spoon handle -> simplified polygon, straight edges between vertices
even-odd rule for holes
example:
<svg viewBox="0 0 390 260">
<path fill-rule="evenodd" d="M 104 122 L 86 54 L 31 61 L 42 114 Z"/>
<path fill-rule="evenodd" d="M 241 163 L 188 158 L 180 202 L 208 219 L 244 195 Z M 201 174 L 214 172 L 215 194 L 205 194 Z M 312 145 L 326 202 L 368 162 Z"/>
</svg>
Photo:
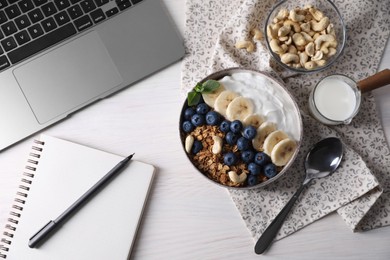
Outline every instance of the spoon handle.
<svg viewBox="0 0 390 260">
<path fill-rule="evenodd" d="M 298 198 L 302 192 L 306 184 L 302 184 L 298 190 L 297 190 L 293 196 L 271 223 L 260 237 L 257 242 L 255 246 L 255 253 L 258 254 L 262 254 L 269 246 L 278 232 L 288 214 Z"/>
</svg>

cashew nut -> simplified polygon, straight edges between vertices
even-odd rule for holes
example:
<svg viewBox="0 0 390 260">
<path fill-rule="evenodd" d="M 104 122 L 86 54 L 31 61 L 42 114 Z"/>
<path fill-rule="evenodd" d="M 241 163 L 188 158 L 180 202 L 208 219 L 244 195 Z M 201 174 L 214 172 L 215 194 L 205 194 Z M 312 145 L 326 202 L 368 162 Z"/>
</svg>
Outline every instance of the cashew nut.
<svg viewBox="0 0 390 260">
<path fill-rule="evenodd" d="M 307 23 L 302 23 L 300 26 L 302 30 L 303 31 L 308 33 L 309 31 L 310 33 L 311 27 L 310 22 L 305 22 Z"/>
<path fill-rule="evenodd" d="M 319 51 L 316 51 L 314 55 L 311 59 L 313 61 L 318 61 L 322 59 L 323 57 L 323 53 L 320 49 Z"/>
<path fill-rule="evenodd" d="M 283 25 L 277 24 L 273 24 L 275 25 L 268 25 L 267 28 L 267 35 L 270 39 L 277 38 L 279 28 Z"/>
<path fill-rule="evenodd" d="M 284 64 L 295 63 L 299 63 L 299 56 L 297 54 L 289 53 L 285 53 L 281 55 L 281 60 Z"/>
<path fill-rule="evenodd" d="M 327 35 L 321 35 L 316 38 L 314 42 L 315 44 L 316 50 L 318 50 L 320 49 L 322 44 L 324 43 L 326 47 L 335 47 L 337 46 L 337 42 L 334 36 L 330 34 L 325 34 Z"/>
<path fill-rule="evenodd" d="M 317 66 L 324 66 L 326 64 L 326 60 L 322 59 L 321 60 L 315 61 L 313 62 L 315 62 Z"/>
<path fill-rule="evenodd" d="M 333 25 L 333 23 L 329 23 L 329 24 L 326 29 L 326 33 L 329 34 L 335 35 L 334 23 Z"/>
<path fill-rule="evenodd" d="M 304 38 L 306 42 L 312 42 L 315 40 L 307 33 L 302 31 L 301 33 Z"/>
<path fill-rule="evenodd" d="M 311 25 L 311 28 L 315 31 L 319 32 L 325 30 L 329 24 L 330 22 L 329 18 L 328 17 L 324 17 L 319 21 L 312 20 L 310 21 Z"/>
<path fill-rule="evenodd" d="M 292 37 L 288 37 L 288 39 L 284 42 L 286 45 L 290 45 L 292 42 Z"/>
<path fill-rule="evenodd" d="M 300 61 L 300 63 L 303 67 L 304 65 L 307 61 L 308 61 L 309 57 L 306 53 L 307 52 L 301 52 L 298 54 Z"/>
<path fill-rule="evenodd" d="M 283 26 L 279 28 L 278 32 L 278 36 L 281 37 L 283 37 L 289 34 L 291 30 L 291 26 L 287 25 L 283 25 Z"/>
<path fill-rule="evenodd" d="M 316 67 L 316 63 L 313 61 L 309 61 L 304 64 L 305 69 L 310 70 L 314 69 Z"/>
<path fill-rule="evenodd" d="M 187 153 L 190 153 L 194 142 L 194 137 L 192 135 L 188 135 L 185 140 L 185 149 Z"/>
<path fill-rule="evenodd" d="M 334 48 L 330 47 L 329 49 L 328 47 L 328 51 L 329 51 L 326 56 L 329 57 L 330 57 L 336 54 L 337 52 L 338 51 Z"/>
<path fill-rule="evenodd" d="M 212 149 L 212 153 L 214 154 L 218 154 L 221 153 L 223 144 L 223 141 L 221 137 L 217 136 L 213 136 L 213 141 L 214 141 Z"/>
<path fill-rule="evenodd" d="M 269 44 L 270 44 L 270 47 L 272 51 L 280 55 L 281 54 L 285 53 L 285 50 L 279 46 L 279 41 L 276 39 L 272 39 Z"/>
<path fill-rule="evenodd" d="M 284 25 L 292 27 L 293 31 L 296 32 L 300 32 L 301 30 L 301 28 L 299 24 L 298 23 L 291 20 L 287 20 L 283 22 L 283 26 Z"/>
<path fill-rule="evenodd" d="M 236 48 L 240 49 L 244 49 L 244 48 L 249 52 L 253 52 L 255 47 L 253 43 L 250 41 L 238 41 L 235 45 Z"/>
<path fill-rule="evenodd" d="M 287 52 L 290 53 L 295 54 L 299 53 L 298 52 L 295 46 L 293 45 L 289 45 L 288 48 Z"/>
<path fill-rule="evenodd" d="M 302 46 L 306 44 L 306 40 L 305 39 L 301 33 L 295 33 L 292 37 L 292 39 L 295 45 L 298 46 Z"/>
<path fill-rule="evenodd" d="M 296 9 L 292 9 L 289 14 L 289 18 L 293 21 L 296 22 L 300 22 L 304 20 L 306 18 L 305 15 L 298 14 Z"/>
<path fill-rule="evenodd" d="M 315 47 L 313 42 L 311 42 L 305 46 L 305 51 L 308 56 L 312 57 L 314 55 L 315 51 Z"/>
<path fill-rule="evenodd" d="M 309 11 L 311 15 L 312 15 L 315 20 L 319 21 L 324 18 L 324 14 L 320 11 L 319 10 L 312 7 L 313 8 L 309 8 Z"/>
<path fill-rule="evenodd" d="M 251 34 L 253 35 L 253 39 L 256 40 L 261 40 L 263 39 L 263 35 L 261 31 L 257 28 L 253 28 L 255 29 L 252 29 Z"/>
<path fill-rule="evenodd" d="M 248 175 L 244 172 L 239 175 L 234 171 L 229 171 L 228 174 L 229 177 L 232 182 L 237 183 L 242 183 L 246 180 L 247 176 Z"/>
<path fill-rule="evenodd" d="M 281 9 L 276 16 L 277 19 L 279 20 L 283 20 L 288 17 L 289 13 L 287 9 Z"/>
</svg>

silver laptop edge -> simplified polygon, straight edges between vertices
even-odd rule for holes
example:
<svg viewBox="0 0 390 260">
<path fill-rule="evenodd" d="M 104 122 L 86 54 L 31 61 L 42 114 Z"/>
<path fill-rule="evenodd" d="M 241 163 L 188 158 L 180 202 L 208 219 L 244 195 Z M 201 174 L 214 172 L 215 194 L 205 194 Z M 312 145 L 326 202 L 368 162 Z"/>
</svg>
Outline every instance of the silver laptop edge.
<svg viewBox="0 0 390 260">
<path fill-rule="evenodd" d="M 165 8 L 159 0 L 143 0 L 142 2 L 78 35 L 55 46 L 0 73 L 0 116 L 1 124 L 0 151 L 49 126 L 65 118 L 69 115 L 90 104 L 108 96 L 144 78 L 181 59 L 185 53 L 183 41 Z M 63 90 L 65 86 L 70 88 L 75 97 Z M 75 80 L 81 72 L 81 80 Z M 67 66 L 74 69 L 67 70 Z"/>
</svg>

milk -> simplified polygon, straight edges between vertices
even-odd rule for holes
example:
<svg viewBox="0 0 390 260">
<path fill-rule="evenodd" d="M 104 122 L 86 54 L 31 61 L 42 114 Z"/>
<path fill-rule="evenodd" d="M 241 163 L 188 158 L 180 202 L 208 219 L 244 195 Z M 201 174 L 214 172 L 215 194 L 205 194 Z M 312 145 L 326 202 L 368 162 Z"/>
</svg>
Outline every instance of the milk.
<svg viewBox="0 0 390 260">
<path fill-rule="evenodd" d="M 325 78 L 318 83 L 311 95 L 311 99 L 310 105 L 311 111 L 316 118 L 325 123 L 348 123 L 356 113 L 360 102 L 360 92 L 357 90 L 355 82 L 347 77 L 340 75 L 334 75 Z M 326 122 L 330 120 L 334 122 Z"/>
</svg>

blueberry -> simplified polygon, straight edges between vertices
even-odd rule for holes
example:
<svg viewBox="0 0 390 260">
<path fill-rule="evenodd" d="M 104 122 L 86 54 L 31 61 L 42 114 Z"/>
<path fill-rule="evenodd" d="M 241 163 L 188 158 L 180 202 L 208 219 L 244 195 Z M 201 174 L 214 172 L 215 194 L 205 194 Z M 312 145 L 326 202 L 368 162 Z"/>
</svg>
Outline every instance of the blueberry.
<svg viewBox="0 0 390 260">
<path fill-rule="evenodd" d="M 209 111 L 206 115 L 206 123 L 209 125 L 214 125 L 214 126 L 219 124 L 221 119 L 221 117 L 219 113 L 215 111 Z"/>
<path fill-rule="evenodd" d="M 245 127 L 243 130 L 243 131 L 242 135 L 246 138 L 250 140 L 251 140 L 256 136 L 257 132 L 256 128 L 255 127 L 250 125 L 250 126 Z"/>
<path fill-rule="evenodd" d="M 235 165 L 238 161 L 238 159 L 236 155 L 232 152 L 229 152 L 224 155 L 224 163 L 229 166 Z"/>
<path fill-rule="evenodd" d="M 203 149 L 203 146 L 201 142 L 197 140 L 195 140 L 192 147 L 192 150 L 191 150 L 193 154 L 196 154 Z"/>
<path fill-rule="evenodd" d="M 230 131 L 230 121 L 226 120 L 223 120 L 220 125 L 219 128 L 222 132 L 226 133 Z"/>
<path fill-rule="evenodd" d="M 234 133 L 230 131 L 230 132 L 227 133 L 225 137 L 226 141 L 229 145 L 234 145 L 236 144 L 239 137 L 239 135 Z"/>
<path fill-rule="evenodd" d="M 196 112 L 199 114 L 204 115 L 208 112 L 210 108 L 209 107 L 206 103 L 202 103 L 198 104 L 196 108 Z"/>
<path fill-rule="evenodd" d="M 191 123 L 195 126 L 200 126 L 205 124 L 205 119 L 204 115 L 196 114 L 194 114 L 191 118 Z"/>
<path fill-rule="evenodd" d="M 277 175 L 277 170 L 275 164 L 271 163 L 270 163 L 264 166 L 264 175 L 269 178 L 271 178 Z"/>
<path fill-rule="evenodd" d="M 189 120 L 190 120 L 192 116 L 196 113 L 195 109 L 192 107 L 188 107 L 184 112 L 184 119 Z"/>
<path fill-rule="evenodd" d="M 271 161 L 270 157 L 266 154 L 263 152 L 260 152 L 256 153 L 256 154 L 254 158 L 254 162 L 260 166 L 264 166 Z"/>
<path fill-rule="evenodd" d="M 237 141 L 237 147 L 240 151 L 244 151 L 249 149 L 251 144 L 250 140 L 249 140 L 244 137 L 239 137 Z"/>
<path fill-rule="evenodd" d="M 259 175 L 261 172 L 261 167 L 255 163 L 251 162 L 253 163 L 249 163 L 248 166 L 248 171 L 251 173 L 249 174 L 255 175 Z"/>
<path fill-rule="evenodd" d="M 253 186 L 258 184 L 259 183 L 258 178 L 258 176 L 254 175 L 249 175 L 247 180 L 248 184 L 248 186 Z"/>
<path fill-rule="evenodd" d="M 243 127 L 242 123 L 240 122 L 242 121 L 236 120 L 235 120 L 231 122 L 230 126 L 230 130 L 234 133 L 240 133 Z"/>
<path fill-rule="evenodd" d="M 248 164 L 249 163 L 253 161 L 255 155 L 254 151 L 250 150 L 246 150 L 241 153 L 241 158 L 243 162 Z"/>
<path fill-rule="evenodd" d="M 182 128 L 184 132 L 189 133 L 193 131 L 195 127 L 194 126 L 190 121 L 184 121 L 182 125 Z"/>
</svg>

